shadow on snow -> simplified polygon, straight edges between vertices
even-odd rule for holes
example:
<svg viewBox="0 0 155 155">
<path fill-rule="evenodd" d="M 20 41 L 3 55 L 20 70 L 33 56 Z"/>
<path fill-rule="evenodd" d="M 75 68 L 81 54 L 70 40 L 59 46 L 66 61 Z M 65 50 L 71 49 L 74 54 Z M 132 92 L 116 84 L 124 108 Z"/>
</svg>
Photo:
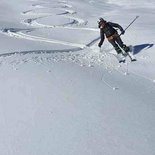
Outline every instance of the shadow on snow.
<svg viewBox="0 0 155 155">
<path fill-rule="evenodd" d="M 151 44 L 147 43 L 145 44 L 135 45 L 134 48 L 133 54 L 135 55 L 139 53 L 144 49 L 148 49 L 154 46 L 154 44 Z"/>
</svg>

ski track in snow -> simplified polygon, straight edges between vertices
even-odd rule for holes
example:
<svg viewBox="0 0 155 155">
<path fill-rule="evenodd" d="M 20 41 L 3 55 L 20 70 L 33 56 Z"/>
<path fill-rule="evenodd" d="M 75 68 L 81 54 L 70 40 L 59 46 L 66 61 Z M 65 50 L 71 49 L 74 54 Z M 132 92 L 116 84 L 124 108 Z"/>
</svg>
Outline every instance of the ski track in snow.
<svg viewBox="0 0 155 155">
<path fill-rule="evenodd" d="M 76 13 L 74 10 L 70 10 L 67 8 L 72 8 L 72 6 L 66 3 L 68 2 L 65 1 L 59 1 L 57 2 L 63 5 L 58 7 L 58 8 L 66 12 L 63 13 L 58 15 L 64 16 L 62 17 L 67 18 L 68 18 L 73 21 L 72 22 L 63 24 L 64 25 L 46 25 L 38 23 L 37 20 L 40 19 L 50 16 L 52 16 L 53 15 L 45 12 L 40 14 L 42 14 L 43 15 L 35 18 L 29 18 L 22 21 L 21 20 L 22 25 L 23 23 L 28 25 L 34 27 L 34 29 L 30 29 L 25 31 L 25 29 L 23 29 L 9 28 L 11 29 L 7 28 L 3 29 L 1 32 L 12 37 L 31 40 L 36 41 L 40 41 L 49 43 L 53 43 L 58 44 L 67 45 L 75 47 L 79 47 L 82 49 L 86 47 L 88 47 L 98 40 L 100 38 L 95 39 L 88 44 L 89 45 L 84 45 L 75 43 L 71 43 L 63 41 L 51 39 L 35 36 L 27 34 L 25 34 L 32 31 L 32 30 L 34 31 L 39 28 L 57 28 L 74 29 L 78 29 L 92 31 L 97 31 L 97 29 L 80 27 L 79 28 L 73 27 L 70 26 L 75 25 L 86 25 L 87 23 L 87 21 L 85 21 L 82 19 L 75 17 L 67 16 L 67 14 L 68 14 L 72 15 Z M 41 6 L 47 3 L 40 3 L 36 3 L 32 4 L 32 6 L 38 9 L 38 6 Z M 26 14 L 25 15 L 33 12 L 35 10 L 28 10 L 21 13 L 24 14 Z M 44 9 L 44 5 L 43 7 L 39 7 L 39 9 Z M 38 15 L 37 12 L 36 15 Z"/>
<path fill-rule="evenodd" d="M 38 23 L 37 20 L 40 19 L 47 17 L 52 16 L 52 14 L 46 13 L 40 13 L 43 15 L 35 18 L 30 18 L 26 19 L 23 21 L 20 22 L 23 23 L 33 27 L 35 27 L 35 29 L 40 28 L 58 28 L 75 29 L 80 29 L 92 31 L 97 31 L 96 29 L 90 28 L 71 28 L 70 26 L 75 25 L 86 25 L 87 23 L 87 21 L 85 21 L 82 19 L 75 17 L 67 16 L 65 15 L 69 14 L 73 15 L 71 14 L 77 13 L 73 10 L 69 10 L 65 8 L 71 8 L 73 6 L 64 3 L 63 1 L 64 7 L 65 9 L 63 10 L 65 11 L 64 14 L 59 14 L 65 18 L 70 18 L 68 19 L 73 20 L 69 23 L 66 23 L 62 25 L 46 25 Z M 85 45 L 79 44 L 66 42 L 64 41 L 54 40 L 46 38 L 35 36 L 24 34 L 23 30 L 22 29 L 17 32 L 12 28 L 8 29 L 1 30 L 3 31 L 2 32 L 12 37 L 15 37 L 25 39 L 36 41 L 41 41 L 49 43 L 54 43 L 66 45 L 77 47 L 83 48 L 87 46 Z M 25 14 L 33 12 L 33 10 L 28 10 L 21 13 Z M 35 7 L 39 5 L 43 4 L 45 3 L 39 3 L 31 5 Z M 69 27 L 65 27 L 68 26 L 69 25 Z M 27 30 L 26 32 L 28 32 Z"/>
<path fill-rule="evenodd" d="M 117 64 L 117 62 L 113 64 L 111 62 L 113 56 L 107 53 L 111 50 L 104 50 L 105 54 L 98 52 L 93 52 L 93 48 L 90 48 L 101 38 L 99 37 L 94 39 L 89 43 L 87 45 L 68 42 L 64 41 L 45 38 L 37 36 L 29 35 L 28 32 L 34 31 L 38 29 L 51 28 L 56 28 L 80 30 L 93 31 L 99 31 L 95 28 L 91 28 L 83 27 L 87 25 L 87 21 L 73 16 L 77 11 L 71 10 L 72 6 L 65 1 L 57 1 L 60 6 L 52 7 L 64 12 L 56 14 L 56 15 L 65 18 L 72 20 L 70 23 L 65 23 L 61 25 L 46 25 L 38 22 L 39 19 L 41 19 L 52 16 L 55 14 L 47 12 L 36 13 L 35 10 L 37 9 L 46 10 L 48 7 L 44 6 L 47 2 L 35 3 L 31 5 L 35 8 L 24 12 L 23 10 L 22 15 L 26 17 L 29 16 L 38 16 L 34 18 L 28 18 L 20 22 L 34 28 L 23 29 L 11 28 L 4 28 L 1 32 L 11 37 L 15 37 L 21 39 L 26 39 L 30 40 L 64 45 L 68 45 L 72 47 L 71 49 L 57 50 L 23 51 L 1 54 L 0 57 L 0 65 L 7 64 L 12 66 L 16 71 L 20 64 L 31 62 L 44 64 L 46 62 L 50 63 L 51 62 L 57 62 L 62 61 L 69 62 L 73 62 L 81 66 L 93 67 L 94 65 L 98 65 L 103 67 L 107 70 L 107 74 L 111 74 L 112 72 L 116 72 L 119 74 L 126 76 L 132 74 L 132 76 L 142 78 L 151 82 L 154 80 L 134 72 L 128 70 L 128 64 L 123 66 Z M 103 72 L 101 75 L 101 81 L 105 83 L 110 89 L 115 90 L 119 89 L 119 86 L 111 84 L 111 82 L 104 78 Z M 35 56 L 32 54 L 37 54 L 42 56 Z M 44 56 L 40 54 L 47 54 L 47 56 Z M 19 57 L 14 57 L 15 55 L 19 55 Z M 13 60 L 10 56 L 14 58 Z"/>
</svg>

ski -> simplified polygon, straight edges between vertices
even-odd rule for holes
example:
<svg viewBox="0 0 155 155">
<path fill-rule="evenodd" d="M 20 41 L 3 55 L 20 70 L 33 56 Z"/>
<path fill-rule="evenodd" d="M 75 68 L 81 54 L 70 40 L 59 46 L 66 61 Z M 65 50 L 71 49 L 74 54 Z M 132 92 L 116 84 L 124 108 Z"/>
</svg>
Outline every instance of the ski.
<svg viewBox="0 0 155 155">
<path fill-rule="evenodd" d="M 126 58 L 122 53 L 118 54 L 113 53 L 109 52 L 109 54 L 113 54 L 111 55 L 115 56 L 119 63 L 125 63 L 126 62 Z"/>
<path fill-rule="evenodd" d="M 137 61 L 137 60 L 134 55 L 130 52 L 126 53 L 123 53 L 115 55 L 117 54 L 113 54 L 117 59 L 119 63 L 125 63 L 126 62 L 126 58 L 129 57 L 130 61 L 133 62 Z"/>
<path fill-rule="evenodd" d="M 116 55 L 117 59 L 118 59 L 119 63 L 125 63 L 126 59 L 124 55 L 121 53 L 120 53 Z"/>
<path fill-rule="evenodd" d="M 137 60 L 131 52 L 128 52 L 127 54 L 131 61 L 137 61 Z"/>
<path fill-rule="evenodd" d="M 134 49 L 132 45 L 129 46 L 130 50 L 129 52 L 123 52 L 123 54 L 126 58 L 128 56 L 130 58 L 131 62 L 137 61 L 136 57 L 133 55 L 133 53 Z"/>
<path fill-rule="evenodd" d="M 132 54 L 134 49 L 133 48 L 132 46 L 129 46 L 130 50 L 130 52 L 121 51 L 123 52 L 118 54 L 117 55 L 116 51 L 112 50 L 106 52 L 105 50 L 105 52 L 109 54 L 113 54 L 111 55 L 115 56 L 119 63 L 125 63 L 128 56 L 128 58 L 129 58 L 131 62 L 133 62 L 137 61 L 136 57 Z M 100 51 L 102 54 L 101 48 Z"/>
</svg>

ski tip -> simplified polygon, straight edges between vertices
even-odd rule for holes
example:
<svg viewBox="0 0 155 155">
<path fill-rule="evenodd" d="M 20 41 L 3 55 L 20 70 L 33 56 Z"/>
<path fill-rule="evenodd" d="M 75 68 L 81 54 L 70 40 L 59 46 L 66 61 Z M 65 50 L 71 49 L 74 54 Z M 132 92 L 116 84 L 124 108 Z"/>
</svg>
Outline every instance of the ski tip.
<svg viewBox="0 0 155 155">
<path fill-rule="evenodd" d="M 125 60 L 120 60 L 119 63 L 125 63 Z"/>
<path fill-rule="evenodd" d="M 134 62 L 138 60 L 137 59 L 133 59 L 130 61 Z"/>
</svg>

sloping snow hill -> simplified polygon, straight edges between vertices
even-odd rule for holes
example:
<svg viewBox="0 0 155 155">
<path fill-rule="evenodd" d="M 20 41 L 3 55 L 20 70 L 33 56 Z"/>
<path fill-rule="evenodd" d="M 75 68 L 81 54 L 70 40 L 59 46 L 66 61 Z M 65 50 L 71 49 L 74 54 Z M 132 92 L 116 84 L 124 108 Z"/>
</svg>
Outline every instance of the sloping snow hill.
<svg viewBox="0 0 155 155">
<path fill-rule="evenodd" d="M 135 1 L 95 0 L 75 0 L 43 0 L 17 0 L 7 1 L 1 0 L 0 5 L 0 154 L 5 155 L 109 155 L 155 155 L 155 104 L 155 49 L 154 45 L 155 37 L 154 22 L 155 8 L 155 3 L 153 0 L 147 1 L 139 0 Z M 110 53 L 114 52 L 110 44 L 106 40 L 100 52 L 97 46 L 99 39 L 99 31 L 97 25 L 98 18 L 102 17 L 109 21 L 117 22 L 125 28 L 138 14 L 139 18 L 126 32 L 122 38 L 125 44 L 134 46 L 134 54 L 138 61 L 131 63 L 128 58 L 126 64 L 119 64 L 115 56 Z"/>
</svg>

